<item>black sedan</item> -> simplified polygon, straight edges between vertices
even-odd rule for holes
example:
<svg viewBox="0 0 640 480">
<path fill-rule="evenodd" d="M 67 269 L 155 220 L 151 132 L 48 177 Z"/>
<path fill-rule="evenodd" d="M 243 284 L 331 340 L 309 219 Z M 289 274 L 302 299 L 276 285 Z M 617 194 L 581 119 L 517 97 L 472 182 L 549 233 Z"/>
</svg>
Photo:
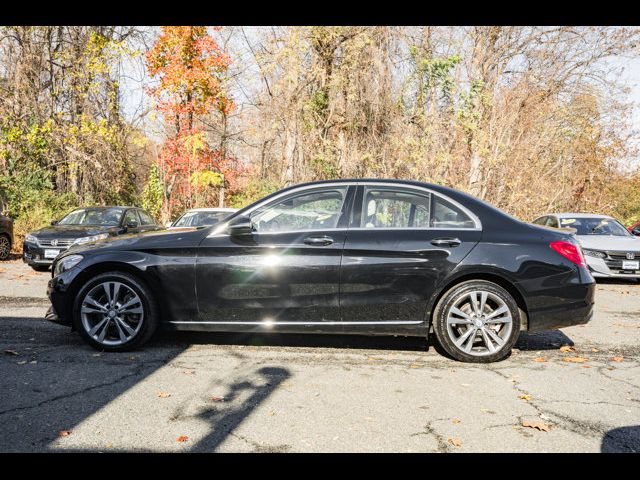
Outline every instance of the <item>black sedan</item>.
<svg viewBox="0 0 640 480">
<path fill-rule="evenodd" d="M 524 223 L 471 196 L 446 187 L 410 181 L 380 180 L 341 180 L 300 185 L 281 190 L 241 210 L 216 226 L 191 231 L 155 232 L 71 248 L 57 258 L 47 292 L 53 304 L 47 316 L 50 320 L 74 327 L 90 345 L 102 350 L 127 350 L 143 345 L 159 326 L 179 330 L 254 332 L 309 332 L 427 336 L 431 328 L 444 349 L 459 361 L 492 362 L 507 357 L 521 330 L 550 329 L 589 322 L 593 312 L 594 283 L 577 242 L 569 232 Z"/>
<path fill-rule="evenodd" d="M 133 207 L 112 206 L 110 207 L 95 207 L 81 208 L 74 210 L 58 221 L 52 221 L 50 227 L 46 227 L 26 235 L 23 247 L 23 260 L 36 270 L 47 270 L 57 256 L 71 246 L 92 242 L 114 236 L 162 229 L 147 212 L 139 208 Z"/>
</svg>

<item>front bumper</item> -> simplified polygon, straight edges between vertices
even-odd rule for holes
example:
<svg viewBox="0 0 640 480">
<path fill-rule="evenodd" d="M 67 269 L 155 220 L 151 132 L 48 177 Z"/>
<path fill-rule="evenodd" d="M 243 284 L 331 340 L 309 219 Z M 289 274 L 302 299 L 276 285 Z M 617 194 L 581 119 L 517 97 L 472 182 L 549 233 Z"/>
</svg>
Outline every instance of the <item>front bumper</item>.
<svg viewBox="0 0 640 480">
<path fill-rule="evenodd" d="M 45 258 L 45 248 L 40 246 L 25 242 L 23 245 L 23 262 L 24 262 L 32 266 L 48 266 L 52 265 L 54 258 Z M 47 247 L 46 249 L 50 249 L 59 250 L 59 253 L 63 253 L 68 248 L 61 248 Z"/>
<path fill-rule="evenodd" d="M 47 295 L 50 300 L 52 305 L 45 315 L 45 319 L 61 325 L 72 326 L 72 312 L 74 295 L 73 284 L 74 280 L 83 272 L 79 268 L 74 267 L 50 279 L 47 286 Z"/>
<path fill-rule="evenodd" d="M 640 279 L 640 270 L 624 270 L 611 268 L 604 259 L 589 256 L 585 256 L 589 269 L 593 277 L 600 278 L 632 279 Z M 616 264 L 622 262 L 617 262 Z"/>
</svg>

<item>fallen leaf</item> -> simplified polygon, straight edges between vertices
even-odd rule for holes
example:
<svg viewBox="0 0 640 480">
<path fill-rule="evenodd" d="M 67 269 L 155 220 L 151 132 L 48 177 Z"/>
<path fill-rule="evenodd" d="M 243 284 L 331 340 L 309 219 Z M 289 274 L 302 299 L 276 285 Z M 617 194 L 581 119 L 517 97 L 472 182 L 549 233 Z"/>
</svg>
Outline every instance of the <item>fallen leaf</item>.
<svg viewBox="0 0 640 480">
<path fill-rule="evenodd" d="M 546 359 L 542 357 L 538 357 L 533 360 L 536 362 L 540 362 L 538 363 L 545 362 L 546 362 Z"/>
<path fill-rule="evenodd" d="M 519 399 L 521 399 L 525 401 L 530 401 L 532 397 L 531 396 L 527 394 L 524 394 L 519 396 Z"/>
<path fill-rule="evenodd" d="M 183 374 L 190 375 L 195 375 L 195 370 L 186 370 L 182 372 Z"/>
<path fill-rule="evenodd" d="M 453 419 L 452 422 L 453 424 L 457 424 L 461 423 L 461 420 L 456 418 L 457 419 Z"/>
<path fill-rule="evenodd" d="M 13 350 L 4 350 L 4 353 L 15 356 L 19 355 L 19 353 L 17 351 Z"/>
<path fill-rule="evenodd" d="M 188 436 L 184 436 L 184 435 L 177 438 L 176 441 L 180 443 L 186 442 L 189 438 Z"/>
<path fill-rule="evenodd" d="M 613 357 L 612 360 L 614 362 L 618 362 L 618 363 L 623 361 L 623 357 L 619 356 L 615 356 L 617 357 Z"/>
<path fill-rule="evenodd" d="M 550 425 L 540 421 L 523 421 L 521 426 L 534 429 L 538 429 L 539 431 L 543 431 L 548 432 L 550 428 Z"/>
<path fill-rule="evenodd" d="M 562 359 L 566 362 L 575 363 L 582 363 L 588 361 L 586 358 L 580 357 L 566 357 Z"/>
<path fill-rule="evenodd" d="M 562 352 L 571 352 L 575 351 L 575 348 L 571 346 L 567 345 L 563 345 L 559 350 Z"/>
<path fill-rule="evenodd" d="M 448 441 L 448 443 L 456 447 L 460 447 L 462 446 L 462 442 L 460 439 L 454 438 L 449 438 Z"/>
<path fill-rule="evenodd" d="M 416 364 L 411 364 L 410 367 L 411 368 L 415 369 L 420 368 L 420 365 Z"/>
<path fill-rule="evenodd" d="M 166 392 L 159 392 L 157 396 L 160 398 L 167 398 L 171 396 L 171 394 Z"/>
<path fill-rule="evenodd" d="M 591 351 L 595 353 L 599 352 L 600 351 L 596 348 L 592 348 Z"/>
<path fill-rule="evenodd" d="M 215 402 L 221 402 L 225 400 L 225 398 L 220 396 L 211 396 L 210 399 L 210 401 Z"/>
<path fill-rule="evenodd" d="M 72 431 L 70 430 L 63 430 L 59 432 L 58 436 L 61 437 L 66 437 L 70 435 L 71 435 Z"/>
<path fill-rule="evenodd" d="M 582 368 L 591 368 L 591 366 L 587 365 L 582 365 Z"/>
</svg>

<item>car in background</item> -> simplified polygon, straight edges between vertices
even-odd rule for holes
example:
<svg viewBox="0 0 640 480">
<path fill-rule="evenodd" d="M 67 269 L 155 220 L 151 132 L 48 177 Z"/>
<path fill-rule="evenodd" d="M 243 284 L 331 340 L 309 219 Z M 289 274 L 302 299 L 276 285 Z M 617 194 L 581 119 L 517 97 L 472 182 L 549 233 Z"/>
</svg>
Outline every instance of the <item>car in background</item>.
<svg viewBox="0 0 640 480">
<path fill-rule="evenodd" d="M 93 242 L 117 235 L 139 233 L 152 230 L 158 230 L 162 228 L 147 212 L 140 208 L 123 206 L 111 206 L 107 207 L 93 207 L 79 208 L 71 212 L 58 221 L 52 221 L 51 226 L 29 233 L 25 238 L 23 246 L 23 261 L 29 264 L 34 270 L 41 271 L 47 270 L 57 256 L 72 246 Z"/>
<path fill-rule="evenodd" d="M 0 214 L 0 261 L 6 260 L 9 256 L 13 243 L 13 220 L 6 216 Z"/>
<path fill-rule="evenodd" d="M 638 221 L 630 226 L 629 228 L 628 226 L 628 231 L 635 236 L 636 236 L 640 237 L 640 221 Z"/>
<path fill-rule="evenodd" d="M 296 185 L 274 193 L 237 212 L 213 227 L 151 232 L 124 239 L 112 238 L 88 247 L 80 246 L 61 254 L 54 262 L 54 274 L 46 289 L 53 304 L 46 316 L 48 320 L 73 327 L 87 343 L 100 350 L 123 351 L 143 346 L 159 326 L 169 329 L 202 331 L 319 333 L 418 336 L 427 339 L 431 328 L 446 352 L 457 360 L 486 363 L 507 357 L 521 332 L 559 328 L 588 322 L 592 317 L 595 282 L 587 268 L 578 243 L 570 232 L 540 227 L 523 222 L 468 194 L 442 186 L 412 181 L 386 180 L 337 180 Z"/>
<path fill-rule="evenodd" d="M 576 213 L 557 213 L 541 216 L 532 223 L 557 228 L 570 228 L 575 230 L 575 235 L 581 246 L 591 273 L 595 277 L 634 279 L 640 279 L 640 239 L 631 234 L 621 223 L 612 217 L 603 215 Z"/>
<path fill-rule="evenodd" d="M 187 211 L 174 222 L 167 226 L 168 229 L 195 227 L 206 227 L 214 225 L 222 221 L 238 210 L 239 209 L 227 208 L 196 208 Z"/>
</svg>

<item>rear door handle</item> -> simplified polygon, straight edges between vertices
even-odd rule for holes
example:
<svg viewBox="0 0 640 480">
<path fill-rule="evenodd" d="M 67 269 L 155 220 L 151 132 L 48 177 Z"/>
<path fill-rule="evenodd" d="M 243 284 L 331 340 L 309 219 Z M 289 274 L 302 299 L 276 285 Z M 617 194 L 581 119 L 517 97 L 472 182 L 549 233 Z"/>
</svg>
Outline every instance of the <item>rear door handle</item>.
<svg viewBox="0 0 640 480">
<path fill-rule="evenodd" d="M 333 243 L 333 239 L 331 237 L 327 236 L 314 236 L 310 237 L 307 237 L 304 241 L 305 244 L 309 245 L 320 246 L 324 246 L 329 245 Z"/>
<path fill-rule="evenodd" d="M 431 240 L 431 244 L 437 246 L 446 246 L 455 247 L 460 245 L 461 244 L 461 240 L 457 238 L 439 238 Z"/>
</svg>

